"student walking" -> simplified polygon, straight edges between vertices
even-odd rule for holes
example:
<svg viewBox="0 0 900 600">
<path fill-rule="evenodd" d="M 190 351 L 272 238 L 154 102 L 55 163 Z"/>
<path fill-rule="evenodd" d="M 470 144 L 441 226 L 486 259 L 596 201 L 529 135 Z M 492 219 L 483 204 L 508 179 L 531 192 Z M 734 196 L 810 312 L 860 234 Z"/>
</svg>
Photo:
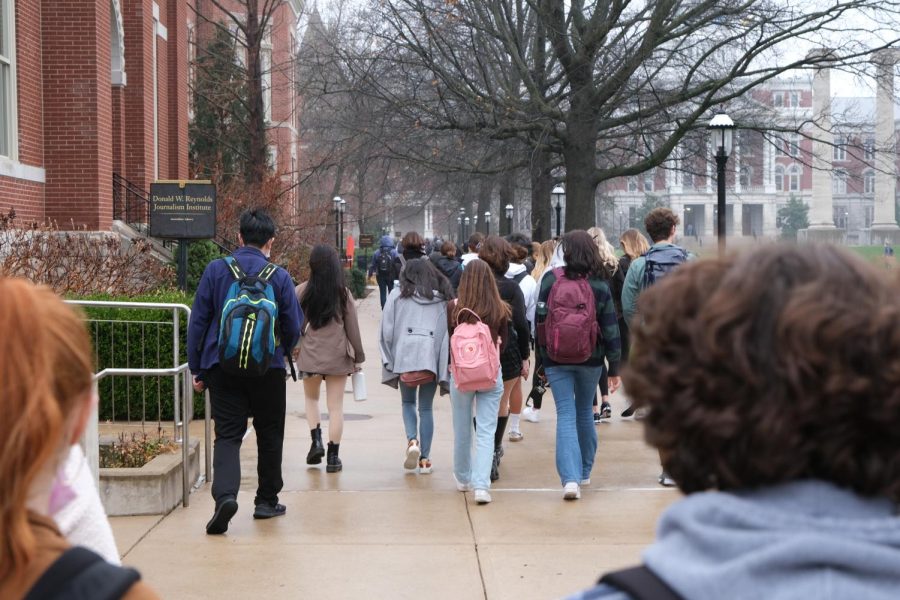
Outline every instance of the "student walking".
<svg viewBox="0 0 900 600">
<path fill-rule="evenodd" d="M 431 448 L 434 429 L 433 400 L 439 386 L 445 394 L 449 389 L 449 341 L 447 323 L 447 302 L 456 296 L 449 281 L 426 258 L 409 260 L 400 276 L 399 288 L 391 292 L 383 311 L 379 340 L 383 368 L 382 383 L 400 389 L 403 419 L 407 442 L 405 452 L 404 469 L 417 469 L 420 474 L 432 473 Z"/>
<path fill-rule="evenodd" d="M 194 299 L 187 339 L 188 360 L 197 393 L 209 387 L 215 429 L 213 497 L 215 501 L 215 513 L 206 526 L 206 534 L 224 534 L 238 507 L 236 500 L 241 481 L 240 450 L 251 416 L 256 434 L 258 451 L 257 468 L 259 482 L 255 499 L 254 518 L 265 519 L 285 514 L 286 507 L 278 502 L 278 494 L 283 487 L 282 464 L 286 398 L 285 358 L 299 338 L 302 314 L 293 290 L 293 282 L 288 272 L 268 262 L 275 234 L 275 223 L 265 210 L 245 211 L 240 218 L 239 247 L 229 258 L 212 260 L 203 273 Z M 274 340 L 261 334 L 275 328 Z M 237 353 L 239 339 L 241 348 L 250 348 L 251 352 Z M 268 327 L 252 328 L 251 324 L 268 323 Z M 225 316 L 226 301 L 231 309 Z M 259 369 L 250 373 L 250 366 Z"/>
<path fill-rule="evenodd" d="M 479 257 L 493 272 L 501 299 L 508 304 L 511 310 L 511 318 L 507 330 L 500 335 L 507 338 L 509 343 L 505 343 L 500 357 L 504 389 L 499 408 L 495 438 L 495 449 L 491 472 L 491 481 L 499 480 L 499 466 L 504 453 L 503 440 L 510 415 L 510 399 L 513 389 L 520 378 L 527 375 L 530 369 L 530 332 L 526 315 L 524 296 L 520 287 L 514 280 L 505 277 L 509 267 L 513 249 L 505 239 L 493 235 L 485 238 L 480 245 Z"/>
<path fill-rule="evenodd" d="M 437 258 L 432 254 L 431 259 L 433 263 L 450 282 L 454 289 L 458 288 L 463 269 L 461 263 L 456 257 L 456 247 L 453 243 L 448 241 L 441 244 Z"/>
<path fill-rule="evenodd" d="M 398 280 L 401 273 L 407 262 L 415 259 L 428 258 L 425 249 L 425 240 L 421 235 L 414 231 L 410 231 L 405 234 L 400 243 L 400 253 L 394 258 L 394 271 L 395 279 Z"/>
<path fill-rule="evenodd" d="M 343 403 L 346 380 L 365 360 L 355 305 L 351 294 L 345 283 L 344 273 L 334 248 L 326 244 L 313 247 L 309 262 L 310 275 L 308 280 L 296 287 L 296 295 L 308 321 L 296 353 L 304 388 L 306 415 L 312 442 L 306 461 L 309 465 L 321 464 L 323 455 L 326 459 L 326 472 L 335 473 L 343 470 L 339 452 L 343 429 Z M 324 446 L 320 421 L 319 397 L 323 381 L 325 385 L 329 422 L 327 452 Z"/>
<path fill-rule="evenodd" d="M 398 255 L 394 247 L 394 241 L 391 236 L 385 235 L 381 237 L 379 249 L 375 251 L 368 272 L 370 278 L 374 273 L 379 289 L 381 307 L 383 309 L 386 301 L 387 295 L 392 289 L 397 275 L 394 270 L 395 259 Z"/>
<path fill-rule="evenodd" d="M 474 499 L 478 504 L 490 503 L 490 478 L 499 405 L 503 391 L 498 344 L 511 316 L 509 305 L 501 299 L 493 272 L 484 261 L 473 260 L 466 268 L 461 278 L 458 298 L 451 306 L 448 315 L 451 351 L 451 382 L 450 389 L 454 434 L 454 475 L 459 491 L 474 491 Z M 473 450 L 473 416 L 475 421 Z M 503 339 L 502 344 L 511 343 Z"/>
<path fill-rule="evenodd" d="M 532 380 L 532 388 L 528 396 L 525 407 L 522 412 L 522 417 L 527 421 L 534 423 L 539 423 L 543 397 L 546 390 L 546 378 L 540 352 L 535 352 L 535 362 Z M 549 268 L 557 246 L 557 242 L 551 239 L 541 243 L 535 257 L 535 265 L 531 274 L 537 284 L 537 291 L 543 275 Z M 532 321 L 532 335 L 536 341 L 536 321 Z"/>
<path fill-rule="evenodd" d="M 586 231 L 592 238 L 597 246 L 602 266 L 602 275 L 608 284 L 613 297 L 618 322 L 622 322 L 621 297 L 622 289 L 624 282 L 624 276 L 619 267 L 619 261 L 615 254 L 613 246 L 608 242 L 602 229 L 598 227 L 592 227 Z M 599 407 L 596 396 L 593 405 L 593 416 L 595 424 L 599 424 L 603 420 L 611 418 L 612 410 L 609 400 L 608 370 L 605 364 L 599 381 L 600 397 Z M 620 328 L 620 340 L 622 335 Z"/>
<path fill-rule="evenodd" d="M 609 364 L 609 383 L 611 392 L 615 392 L 621 383 L 618 374 L 620 355 L 619 335 L 612 295 L 603 276 L 603 268 L 597 247 L 590 235 L 583 230 L 566 233 L 561 242 L 565 266 L 546 273 L 541 280 L 537 312 L 538 345 L 557 408 L 556 463 L 566 499 L 580 499 L 580 486 L 589 484 L 597 446 L 597 434 L 592 417 L 592 403 L 604 360 Z"/>
<path fill-rule="evenodd" d="M 633 228 L 625 231 L 620 238 L 619 243 L 624 253 L 619 259 L 619 269 L 623 276 L 627 276 L 631 263 L 636 259 L 649 251 L 649 244 L 641 232 Z M 630 353 L 630 339 L 631 335 L 623 311 L 619 316 L 618 322 L 622 347 L 622 354 L 621 365 L 627 363 Z M 632 417 L 635 413 L 635 407 L 631 404 L 622 412 L 621 417 Z M 621 294 L 619 302 L 621 307 Z"/>
<path fill-rule="evenodd" d="M 531 240 L 519 232 L 506 237 L 511 246 L 512 254 L 510 264 L 505 276 L 518 284 L 523 294 L 525 306 L 525 312 L 529 330 L 529 346 L 532 345 L 534 333 L 534 318 L 537 299 L 537 281 L 530 275 L 526 262 L 532 245 Z M 524 436 L 520 429 L 520 417 L 523 406 L 522 378 L 516 378 L 509 399 L 509 406 L 508 439 L 512 442 L 517 442 L 523 440 Z M 527 378 L 527 370 L 522 376 Z"/>
</svg>

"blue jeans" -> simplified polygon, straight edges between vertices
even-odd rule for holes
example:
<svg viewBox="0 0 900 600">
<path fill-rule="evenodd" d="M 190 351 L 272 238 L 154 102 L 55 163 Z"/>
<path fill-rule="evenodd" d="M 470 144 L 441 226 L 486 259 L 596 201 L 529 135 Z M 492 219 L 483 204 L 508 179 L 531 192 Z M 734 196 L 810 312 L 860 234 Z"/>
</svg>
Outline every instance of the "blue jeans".
<svg viewBox="0 0 900 600">
<path fill-rule="evenodd" d="M 545 368 L 545 372 L 552 390 L 557 413 L 556 454 L 556 464 L 562 485 L 571 482 L 579 482 L 590 477 L 598 444 L 597 434 L 592 415 L 592 404 L 597 383 L 603 368 L 577 365 L 559 365 Z"/>
<path fill-rule="evenodd" d="M 434 429 L 433 410 L 433 401 L 437 387 L 437 381 L 413 387 L 409 387 L 401 382 L 399 386 L 402 400 L 402 413 L 407 440 L 415 439 L 419 440 L 422 458 L 429 458 Z M 416 400 L 418 390 L 418 420 L 416 410 Z"/>
<path fill-rule="evenodd" d="M 463 392 L 456 388 L 451 377 L 450 391 L 454 432 L 454 473 L 459 483 L 471 483 L 474 489 L 482 489 L 486 490 L 490 488 L 490 473 L 494 450 L 494 441 L 500 401 L 503 391 L 502 377 L 498 371 L 497 382 L 493 389 L 471 392 Z M 474 462 L 472 448 L 473 426 L 473 415 L 476 419 Z"/>
</svg>

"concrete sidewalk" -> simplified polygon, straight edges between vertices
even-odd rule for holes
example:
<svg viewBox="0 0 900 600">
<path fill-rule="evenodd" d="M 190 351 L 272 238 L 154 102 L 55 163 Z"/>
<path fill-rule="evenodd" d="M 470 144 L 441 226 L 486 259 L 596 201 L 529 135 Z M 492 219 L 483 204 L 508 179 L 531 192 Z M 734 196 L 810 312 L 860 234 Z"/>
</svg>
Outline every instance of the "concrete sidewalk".
<svg viewBox="0 0 900 600">
<path fill-rule="evenodd" d="M 435 399 L 434 474 L 421 476 L 403 471 L 405 444 L 398 392 L 380 384 L 380 357 L 377 344 L 380 313 L 376 291 L 360 304 L 360 320 L 367 358 L 365 365 L 370 400 L 357 404 L 348 392 L 345 401 L 346 420 L 341 450 L 344 472 L 326 475 L 324 465 L 309 467 L 304 463 L 309 444 L 301 383 L 289 382 L 282 501 L 288 508 L 287 516 L 262 522 L 252 520 L 256 457 L 255 440 L 251 431 L 242 450 L 243 479 L 238 512 L 225 536 L 206 536 L 204 527 L 214 508 L 207 484 L 192 495 L 190 508 L 178 508 L 165 517 L 123 517 L 111 519 L 124 562 L 138 568 L 146 581 L 165 599 L 237 598 L 445 598 L 530 599 L 559 597 L 591 585 L 602 571 L 638 563 L 641 549 L 651 540 L 659 513 L 680 495 L 657 486 L 658 458 L 643 442 L 640 423 L 617 418 L 599 426 L 600 446 L 592 483 L 577 502 L 564 502 L 554 463 L 555 418 L 553 400 L 548 391 L 540 424 L 523 423 L 524 442 L 508 443 L 499 481 L 492 487 L 493 504 L 479 506 L 470 495 L 457 492 L 452 479 L 452 431 L 449 395 Z M 612 397 L 615 416 L 625 407 L 621 395 Z"/>
</svg>

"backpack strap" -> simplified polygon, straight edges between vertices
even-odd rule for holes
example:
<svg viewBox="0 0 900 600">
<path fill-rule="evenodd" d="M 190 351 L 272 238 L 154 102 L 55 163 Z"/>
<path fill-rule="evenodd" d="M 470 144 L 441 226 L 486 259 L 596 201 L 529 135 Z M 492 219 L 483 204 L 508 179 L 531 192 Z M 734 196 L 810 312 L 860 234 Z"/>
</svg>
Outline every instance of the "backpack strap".
<svg viewBox="0 0 900 600">
<path fill-rule="evenodd" d="M 228 267 L 229 271 L 233 277 L 236 281 L 240 281 L 246 277 L 245 273 L 237 261 L 233 256 L 229 256 L 222 259 Z"/>
<path fill-rule="evenodd" d="M 72 547 L 62 554 L 43 574 L 25 596 L 24 600 L 53 600 L 59 598 L 93 600 L 119 600 L 141 577 L 134 569 L 119 567 L 108 563 L 95 553 L 83 547 Z"/>
<path fill-rule="evenodd" d="M 460 315 L 463 311 L 467 311 L 473 315 L 481 322 L 482 320 L 479 315 L 470 309 L 465 307 L 459 309 L 457 313 L 456 321 L 456 325 L 459 326 L 459 321 Z"/>
<path fill-rule="evenodd" d="M 602 576 L 598 583 L 609 585 L 627 593 L 635 600 L 682 600 L 679 595 L 645 565 L 608 573 Z"/>
<path fill-rule="evenodd" d="M 267 263 L 259 273 L 257 276 L 258 280 L 263 282 L 268 283 L 271 277 L 272 277 L 279 267 L 271 263 Z"/>
</svg>

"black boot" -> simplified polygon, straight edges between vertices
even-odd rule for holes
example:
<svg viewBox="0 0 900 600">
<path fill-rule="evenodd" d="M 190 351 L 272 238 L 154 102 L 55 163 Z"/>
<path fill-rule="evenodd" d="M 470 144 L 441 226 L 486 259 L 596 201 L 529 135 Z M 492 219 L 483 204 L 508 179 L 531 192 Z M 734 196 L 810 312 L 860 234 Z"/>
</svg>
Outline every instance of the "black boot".
<svg viewBox="0 0 900 600">
<path fill-rule="evenodd" d="M 342 463 L 338 455 L 340 445 L 329 441 L 327 449 L 327 459 L 326 472 L 331 473 L 335 473 L 342 470 Z"/>
<path fill-rule="evenodd" d="M 315 429 L 310 430 L 311 437 L 312 441 L 310 449 L 306 459 L 307 464 L 312 465 L 320 464 L 325 453 L 325 449 L 322 440 L 322 433 L 320 425 L 317 425 Z"/>
<path fill-rule="evenodd" d="M 509 418 L 508 416 L 500 416 L 497 420 L 497 424 L 495 432 L 495 452 L 502 458 L 504 454 L 504 450 L 502 444 L 505 434 Z"/>
</svg>

